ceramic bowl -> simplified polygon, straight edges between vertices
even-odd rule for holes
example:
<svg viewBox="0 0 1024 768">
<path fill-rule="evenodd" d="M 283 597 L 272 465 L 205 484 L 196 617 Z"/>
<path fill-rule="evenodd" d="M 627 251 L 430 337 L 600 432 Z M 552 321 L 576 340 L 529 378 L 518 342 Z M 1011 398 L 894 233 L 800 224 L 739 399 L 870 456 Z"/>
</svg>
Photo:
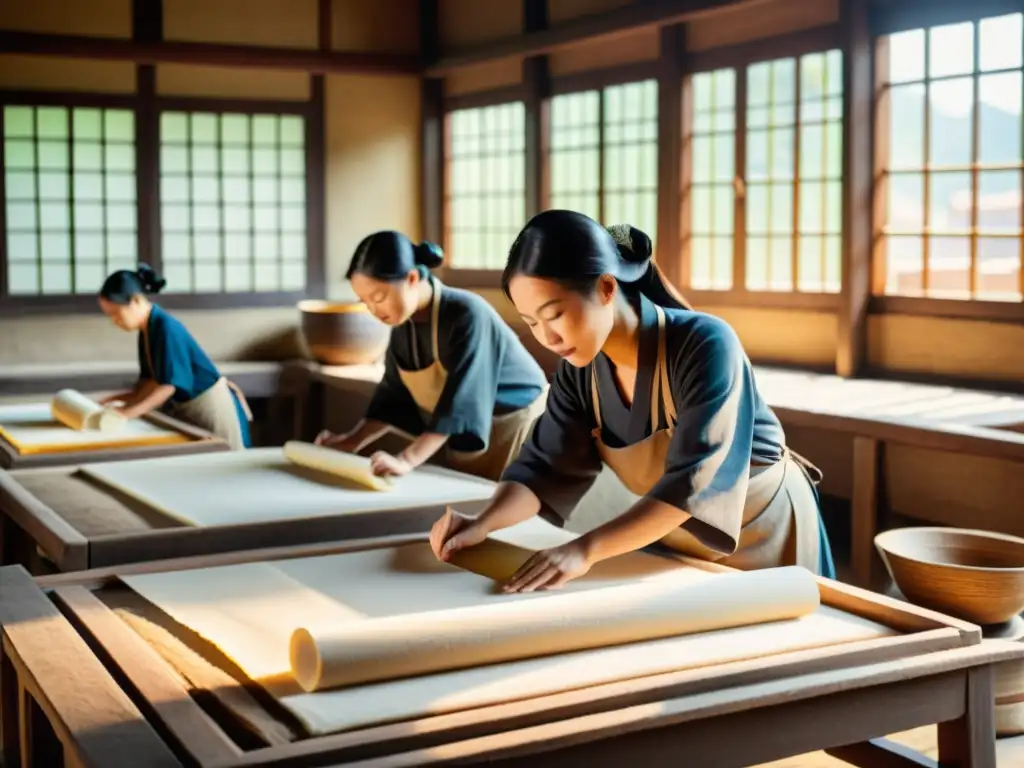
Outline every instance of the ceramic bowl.
<svg viewBox="0 0 1024 768">
<path fill-rule="evenodd" d="M 355 302 L 333 302 L 318 300 L 307 300 L 299 303 L 298 308 L 301 315 L 301 328 L 304 340 L 313 358 L 319 362 L 328 365 L 359 365 L 376 363 L 384 356 L 390 337 L 390 327 L 378 320 L 363 303 Z"/>
<path fill-rule="evenodd" d="M 889 530 L 877 535 L 875 544 L 894 582 L 906 598 L 912 603 L 981 625 L 999 624 L 1011 620 L 1024 610 L 1024 539 L 1009 535 L 980 530 L 939 527 L 914 527 Z"/>
</svg>

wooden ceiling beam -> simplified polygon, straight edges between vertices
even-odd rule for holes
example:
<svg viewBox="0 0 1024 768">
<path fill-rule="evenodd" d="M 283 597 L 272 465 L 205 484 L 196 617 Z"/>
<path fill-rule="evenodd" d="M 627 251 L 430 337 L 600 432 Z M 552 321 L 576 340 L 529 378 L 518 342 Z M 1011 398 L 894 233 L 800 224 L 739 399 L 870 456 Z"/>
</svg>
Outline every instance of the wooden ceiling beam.
<svg viewBox="0 0 1024 768">
<path fill-rule="evenodd" d="M 177 64 L 295 70 L 313 74 L 354 73 L 404 75 L 420 74 L 422 70 L 419 54 L 360 51 L 326 51 L 258 46 L 178 41 L 145 42 L 128 39 L 104 38 L 0 30 L 0 52 L 7 53 L 123 61 L 139 64 Z"/>
<path fill-rule="evenodd" d="M 581 17 L 534 32 L 484 43 L 443 56 L 426 70 L 429 76 L 442 76 L 456 69 L 502 59 L 543 55 L 590 40 L 615 38 L 645 28 L 667 26 L 725 10 L 760 5 L 768 0 L 641 0 L 611 11 Z"/>
</svg>

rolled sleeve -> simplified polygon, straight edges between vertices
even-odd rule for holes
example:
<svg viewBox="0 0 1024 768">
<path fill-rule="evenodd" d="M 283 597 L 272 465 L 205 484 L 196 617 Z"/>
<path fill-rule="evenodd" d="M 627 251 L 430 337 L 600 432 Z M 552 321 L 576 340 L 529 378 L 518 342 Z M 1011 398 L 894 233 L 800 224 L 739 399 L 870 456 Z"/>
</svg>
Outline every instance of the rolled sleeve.
<svg viewBox="0 0 1024 768">
<path fill-rule="evenodd" d="M 673 365 L 672 387 L 677 413 L 677 422 L 666 460 L 665 474 L 647 495 L 683 510 L 691 516 L 683 526 L 709 548 L 727 554 L 735 552 L 738 546 L 749 476 L 754 426 L 754 390 L 742 347 L 733 330 L 723 322 L 709 319 L 698 331 L 695 342 L 684 345 Z"/>
<path fill-rule="evenodd" d="M 474 451 L 483 450 L 488 447 L 498 388 L 498 377 L 501 366 L 499 340 L 494 337 L 495 329 L 470 313 L 451 326 L 444 363 L 447 375 L 445 385 L 426 429 L 431 432 L 457 438 L 460 450 Z"/>
<path fill-rule="evenodd" d="M 593 422 L 590 410 L 580 396 L 580 387 L 573 380 L 568 363 L 561 362 L 555 375 L 547 399 L 546 410 L 538 420 L 517 458 L 502 474 L 502 481 L 519 483 L 530 489 L 541 501 L 545 518 L 558 525 L 567 521 L 581 499 L 590 488 L 601 471 L 602 463 L 592 436 Z M 578 376 L 583 380 L 587 374 Z"/>
</svg>

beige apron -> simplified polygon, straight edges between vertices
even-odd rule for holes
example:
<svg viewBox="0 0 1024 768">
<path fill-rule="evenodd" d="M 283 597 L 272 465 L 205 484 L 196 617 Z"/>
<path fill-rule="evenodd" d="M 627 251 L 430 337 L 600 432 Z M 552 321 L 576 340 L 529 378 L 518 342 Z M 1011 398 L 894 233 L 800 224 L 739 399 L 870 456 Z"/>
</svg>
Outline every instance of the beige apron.
<svg viewBox="0 0 1024 768">
<path fill-rule="evenodd" d="M 194 398 L 184 402 L 170 402 L 167 407 L 173 416 L 215 435 L 226 442 L 232 450 L 245 450 L 244 438 L 234 401 L 233 392 L 237 395 L 247 421 L 252 422 L 252 415 L 245 397 L 240 388 L 222 376 L 212 386 Z M 143 333 L 145 348 L 151 372 L 155 372 L 149 344 L 148 333 Z"/>
<path fill-rule="evenodd" d="M 799 564 L 817 574 L 819 563 L 819 517 L 818 506 L 809 476 L 803 474 L 806 461 L 785 447 L 783 459 L 772 466 L 752 466 L 744 507 L 738 547 L 734 554 L 726 556 L 707 547 L 688 531 L 678 528 L 661 539 L 661 543 L 678 552 L 746 570 L 750 570 L 788 564 Z M 660 402 L 668 423 L 675 424 L 676 412 L 672 397 L 665 351 L 665 317 L 662 308 L 656 307 L 658 318 L 658 354 L 652 383 L 651 414 L 652 434 L 640 442 L 620 448 L 613 448 L 603 444 L 596 366 L 591 369 L 591 395 L 597 426 L 592 433 L 600 457 L 632 495 L 639 498 L 647 494 L 662 477 L 674 427 L 658 430 Z"/>
<path fill-rule="evenodd" d="M 444 462 L 452 469 L 495 481 L 499 480 L 504 470 L 515 458 L 529 435 L 533 425 L 545 409 L 547 392 L 546 387 L 539 397 L 527 407 L 506 414 L 494 415 L 487 448 L 474 452 L 456 451 L 445 447 Z M 431 417 L 443 392 L 448 375 L 440 361 L 438 339 L 438 326 L 442 284 L 432 277 L 433 296 L 430 316 L 433 362 L 427 367 L 416 370 L 398 370 L 400 378 L 427 420 Z M 414 328 L 411 348 L 415 358 L 417 348 Z"/>
</svg>

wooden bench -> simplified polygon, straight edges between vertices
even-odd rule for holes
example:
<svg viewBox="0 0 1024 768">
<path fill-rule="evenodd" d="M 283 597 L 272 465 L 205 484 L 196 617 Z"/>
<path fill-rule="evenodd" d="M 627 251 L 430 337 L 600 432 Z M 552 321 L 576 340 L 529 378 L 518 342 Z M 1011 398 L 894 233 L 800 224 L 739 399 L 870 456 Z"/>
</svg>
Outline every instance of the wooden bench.
<svg viewBox="0 0 1024 768">
<path fill-rule="evenodd" d="M 907 448 L 920 449 L 920 455 L 951 454 L 1002 463 L 1024 464 L 1024 397 L 943 386 L 934 386 L 873 379 L 845 379 L 835 376 L 759 367 L 756 374 L 760 391 L 784 424 L 787 432 L 803 437 L 793 441 L 793 448 L 815 462 L 822 433 L 838 434 L 853 442 L 850 490 L 851 512 L 851 579 L 860 586 L 874 586 L 879 562 L 872 542 L 880 527 L 880 512 L 893 505 L 887 503 L 886 482 L 886 452 Z M 936 524 L 993 530 L 1024 536 L 1024 520 L 1017 503 L 1004 503 L 997 491 L 967 514 L 955 504 L 943 504 L 939 498 L 924 500 L 920 505 L 906 504 L 906 494 L 902 494 L 899 515 Z M 916 472 L 926 471 L 923 464 Z"/>
</svg>

